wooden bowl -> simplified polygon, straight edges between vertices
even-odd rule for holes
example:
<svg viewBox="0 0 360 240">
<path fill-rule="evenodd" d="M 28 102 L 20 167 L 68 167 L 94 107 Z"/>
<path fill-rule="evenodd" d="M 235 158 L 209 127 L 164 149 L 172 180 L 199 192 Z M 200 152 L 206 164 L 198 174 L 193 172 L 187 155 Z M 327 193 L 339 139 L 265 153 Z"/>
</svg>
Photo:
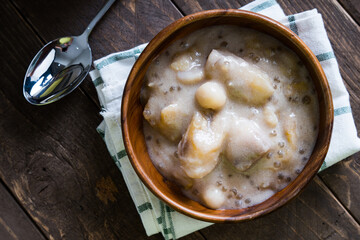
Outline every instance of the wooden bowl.
<svg viewBox="0 0 360 240">
<path fill-rule="evenodd" d="M 124 142 L 128 155 L 135 170 L 145 185 L 158 197 L 175 210 L 197 219 L 212 222 L 233 222 L 247 220 L 266 214 L 282 206 L 297 195 L 305 187 L 318 171 L 324 160 L 329 146 L 333 122 L 333 107 L 331 94 L 327 80 L 320 64 L 315 56 L 299 37 L 289 29 L 278 22 L 264 16 L 251 12 L 239 10 L 211 10 L 190 15 L 176 21 L 157 34 L 144 50 L 133 67 L 126 84 L 122 103 L 121 118 Z M 305 64 L 315 84 L 320 108 L 319 134 L 312 155 L 300 175 L 286 187 L 262 203 L 244 209 L 228 210 L 216 210 L 210 209 L 184 196 L 177 185 L 165 179 L 157 170 L 152 163 L 148 154 L 143 132 L 142 119 L 143 108 L 140 102 L 140 92 L 144 76 L 152 60 L 172 43 L 198 29 L 218 24 L 229 24 L 258 30 L 275 38 L 286 45 L 296 53 Z"/>
</svg>

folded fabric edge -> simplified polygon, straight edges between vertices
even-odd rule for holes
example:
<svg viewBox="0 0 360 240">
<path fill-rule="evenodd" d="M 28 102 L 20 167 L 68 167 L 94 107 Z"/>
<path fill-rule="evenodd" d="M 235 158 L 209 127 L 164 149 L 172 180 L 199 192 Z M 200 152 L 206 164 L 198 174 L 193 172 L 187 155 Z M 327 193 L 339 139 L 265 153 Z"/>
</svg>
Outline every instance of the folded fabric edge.
<svg viewBox="0 0 360 240">
<path fill-rule="evenodd" d="M 142 222 L 144 226 L 145 231 L 148 236 L 150 236 L 159 232 L 159 228 L 155 221 L 153 216 L 154 214 L 152 209 L 148 209 L 151 211 L 143 211 L 144 207 L 148 201 L 146 194 L 139 194 L 146 199 L 139 199 L 140 196 L 134 192 L 134 189 L 141 189 L 141 182 L 138 186 L 140 187 L 134 187 L 134 184 L 138 184 L 136 182 L 130 180 L 129 173 L 129 164 L 124 164 L 124 160 L 120 162 L 123 157 L 116 153 L 115 147 L 112 141 L 111 136 L 110 131 L 107 127 L 105 120 L 98 126 L 97 131 L 101 136 L 106 144 L 107 148 L 115 163 L 118 168 L 122 174 L 124 180 L 126 184 L 133 202 Z M 125 170 L 122 168 L 126 168 Z"/>
<path fill-rule="evenodd" d="M 106 56 L 94 61 L 94 67 L 98 70 L 100 70 L 106 66 L 123 59 L 135 56 L 138 54 L 139 54 L 144 50 L 148 43 L 145 43 L 138 46 L 132 48 L 128 50 L 118 52 L 110 54 Z"/>
</svg>

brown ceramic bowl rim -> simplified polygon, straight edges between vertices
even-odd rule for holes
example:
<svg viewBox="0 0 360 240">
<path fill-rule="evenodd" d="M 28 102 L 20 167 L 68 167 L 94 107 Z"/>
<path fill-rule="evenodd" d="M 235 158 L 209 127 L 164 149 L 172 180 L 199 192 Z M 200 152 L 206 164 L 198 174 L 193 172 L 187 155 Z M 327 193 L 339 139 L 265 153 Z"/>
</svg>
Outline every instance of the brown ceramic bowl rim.
<svg viewBox="0 0 360 240">
<path fill-rule="evenodd" d="M 325 74 L 317 58 L 301 39 L 288 28 L 278 22 L 263 15 L 247 11 L 234 9 L 226 10 L 222 9 L 199 12 L 186 16 L 172 23 L 155 36 L 140 55 L 133 67 L 128 78 L 124 91 L 122 102 L 121 115 L 121 121 L 124 144 L 130 160 L 137 174 L 148 189 L 172 208 L 191 217 L 201 220 L 212 222 L 235 222 L 247 220 L 266 214 L 282 206 L 300 193 L 303 189 L 317 173 L 321 166 L 325 158 L 328 149 L 332 131 L 333 115 L 333 109 L 331 93 Z M 316 160 L 312 161 L 312 165 L 307 164 L 304 168 L 311 167 L 306 175 L 301 172 L 298 177 L 282 190 L 262 203 L 266 203 L 276 195 L 282 196 L 275 202 L 270 202 L 266 208 L 254 210 L 257 205 L 244 209 L 239 213 L 233 214 L 232 210 L 211 210 L 204 212 L 197 211 L 185 206 L 169 197 L 158 188 L 147 174 L 131 143 L 129 129 L 130 125 L 127 121 L 127 113 L 129 109 L 131 89 L 135 81 L 142 81 L 138 75 L 139 70 L 143 68 L 147 69 L 151 61 L 165 48 L 164 43 L 169 36 L 173 36 L 179 30 L 194 22 L 227 17 L 240 17 L 245 18 L 250 21 L 254 21 L 258 24 L 270 25 L 286 38 L 291 39 L 295 44 L 306 56 L 307 60 L 311 65 L 315 72 L 329 108 L 326 113 L 325 117 L 329 122 L 329 126 L 320 134 L 324 134 L 325 143 L 322 142 L 321 149 L 317 152 Z M 289 193 L 280 195 L 286 189 Z M 302 182 L 300 178 L 306 178 Z"/>
</svg>

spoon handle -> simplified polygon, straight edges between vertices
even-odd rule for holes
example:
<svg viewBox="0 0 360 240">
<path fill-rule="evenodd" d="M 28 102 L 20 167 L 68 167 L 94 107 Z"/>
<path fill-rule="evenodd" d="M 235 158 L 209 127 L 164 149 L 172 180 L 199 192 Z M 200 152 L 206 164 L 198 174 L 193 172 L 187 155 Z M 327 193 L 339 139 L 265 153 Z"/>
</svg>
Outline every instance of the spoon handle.
<svg viewBox="0 0 360 240">
<path fill-rule="evenodd" d="M 81 36 L 86 36 L 87 39 L 92 30 L 98 22 L 103 16 L 115 1 L 116 0 L 109 0 L 98 13 L 90 23 L 86 29 Z"/>
</svg>

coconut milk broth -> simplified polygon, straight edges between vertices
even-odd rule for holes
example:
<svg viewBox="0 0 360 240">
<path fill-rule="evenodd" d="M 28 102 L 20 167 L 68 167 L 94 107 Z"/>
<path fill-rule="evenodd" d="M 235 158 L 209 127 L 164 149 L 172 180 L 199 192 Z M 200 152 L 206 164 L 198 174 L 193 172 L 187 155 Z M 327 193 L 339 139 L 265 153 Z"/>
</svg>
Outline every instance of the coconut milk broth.
<svg viewBox="0 0 360 240">
<path fill-rule="evenodd" d="M 227 25 L 210 27 L 199 30 L 175 42 L 157 57 L 148 69 L 141 95 L 141 100 L 145 106 L 144 113 L 145 118 L 143 122 L 145 139 L 150 157 L 156 167 L 162 175 L 182 186 L 183 193 L 190 198 L 212 208 L 225 209 L 244 208 L 263 202 L 290 183 L 301 172 L 312 152 L 318 133 L 318 105 L 316 92 L 308 72 L 298 57 L 284 45 L 274 38 L 254 30 Z M 225 84 L 222 79 L 210 79 L 205 70 L 207 59 L 214 49 L 223 54 L 231 54 L 241 58 L 251 65 L 266 73 L 271 82 L 273 92 L 265 104 L 254 104 L 234 98 L 229 92 L 229 81 Z M 196 111 L 210 122 L 218 121 L 224 133 L 220 152 L 216 165 L 211 172 L 200 178 L 189 177 L 179 159 L 179 143 L 184 136 Z M 247 169 L 239 171 L 224 153 L 234 126 L 241 127 L 242 123 L 234 124 L 240 119 L 252 122 L 258 127 L 262 136 L 269 144 L 266 153 L 260 151 L 263 156 Z M 207 81 L 211 81 L 223 85 L 226 92 L 226 104 L 220 109 L 215 111 L 200 106 L 195 97 L 197 89 Z M 174 118 L 178 119 L 181 123 L 178 131 L 167 130 L 161 123 L 161 110 L 172 104 L 176 107 Z M 190 63 L 186 65 L 185 75 L 180 76 L 184 81 L 179 81 L 179 72 L 174 70 L 172 63 L 183 54 L 193 54 Z M 186 74 L 199 74 L 199 79 L 189 83 Z M 276 124 L 272 123 L 274 114 L 277 120 Z M 194 69 L 203 73 L 190 72 Z M 213 198 L 215 202 L 208 198 Z"/>
</svg>

